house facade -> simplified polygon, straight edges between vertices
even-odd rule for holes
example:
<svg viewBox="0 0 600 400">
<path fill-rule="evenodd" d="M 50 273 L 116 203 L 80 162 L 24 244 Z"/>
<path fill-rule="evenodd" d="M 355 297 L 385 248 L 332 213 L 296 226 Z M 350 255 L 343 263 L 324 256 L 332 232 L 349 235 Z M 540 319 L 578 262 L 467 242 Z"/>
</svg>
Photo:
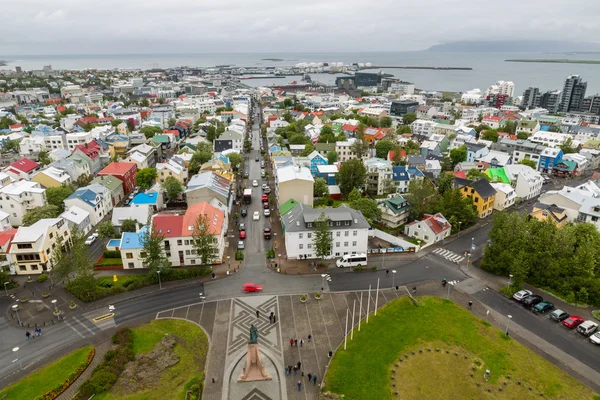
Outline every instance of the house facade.
<svg viewBox="0 0 600 400">
<path fill-rule="evenodd" d="M 107 188 L 110 194 L 112 206 L 115 207 L 125 198 L 125 194 L 123 188 L 123 182 L 119 179 L 111 175 L 103 175 L 95 178 L 90 182 L 93 184 L 99 184 Z"/>
<path fill-rule="evenodd" d="M 426 213 L 421 221 L 414 221 L 406 225 L 404 231 L 406 235 L 423 241 L 427 243 L 436 243 L 450 236 L 451 232 L 451 225 L 441 213 L 431 215 Z"/>
<path fill-rule="evenodd" d="M 137 166 L 135 163 L 121 162 L 112 162 L 98 173 L 98 176 L 102 176 L 111 175 L 117 178 L 123 182 L 123 186 L 124 194 L 127 195 L 135 189 L 136 185 Z"/>
<path fill-rule="evenodd" d="M 289 200 L 293 199 L 301 203 L 312 207 L 314 198 L 314 179 L 308 168 L 296 166 L 288 166 L 277 168 L 275 172 L 275 192 L 279 206 L 283 204 Z"/>
<path fill-rule="evenodd" d="M 494 207 L 496 194 L 495 190 L 485 178 L 482 178 L 476 181 L 471 181 L 459 178 L 455 178 L 455 183 L 460 189 L 462 196 L 470 198 L 477 211 L 479 218 L 484 218 L 488 216 L 492 213 Z"/>
<path fill-rule="evenodd" d="M 406 223 L 409 215 L 409 205 L 407 200 L 399 194 L 379 202 L 378 203 L 378 207 L 382 212 L 380 221 L 389 228 L 397 228 Z"/>
<path fill-rule="evenodd" d="M 64 200 L 65 208 L 68 209 L 73 206 L 76 206 L 84 210 L 90 214 L 90 219 L 93 226 L 96 226 L 112 209 L 111 197 L 108 190 L 104 186 L 97 184 L 93 184 L 93 187 L 88 186 L 77 189 L 71 196 Z"/>
<path fill-rule="evenodd" d="M 27 181 L 23 180 L 8 185 L 0 189 L 0 210 L 9 214 L 10 221 L 13 227 L 22 226 L 22 218 L 28 211 L 34 208 L 43 206 L 47 204 L 45 193 L 46 189 L 42 188 L 38 182 Z"/>
</svg>

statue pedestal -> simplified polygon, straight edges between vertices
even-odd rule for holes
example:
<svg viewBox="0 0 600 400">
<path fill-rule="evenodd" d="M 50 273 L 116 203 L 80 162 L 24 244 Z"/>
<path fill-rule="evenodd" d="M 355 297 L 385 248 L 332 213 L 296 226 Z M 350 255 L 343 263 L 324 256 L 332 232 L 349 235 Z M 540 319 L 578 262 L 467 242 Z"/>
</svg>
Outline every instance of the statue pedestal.
<svg viewBox="0 0 600 400">
<path fill-rule="evenodd" d="M 242 382 L 259 381 L 272 380 L 271 376 L 263 365 L 260 357 L 258 344 L 249 344 L 247 353 L 245 366 L 237 381 Z"/>
</svg>

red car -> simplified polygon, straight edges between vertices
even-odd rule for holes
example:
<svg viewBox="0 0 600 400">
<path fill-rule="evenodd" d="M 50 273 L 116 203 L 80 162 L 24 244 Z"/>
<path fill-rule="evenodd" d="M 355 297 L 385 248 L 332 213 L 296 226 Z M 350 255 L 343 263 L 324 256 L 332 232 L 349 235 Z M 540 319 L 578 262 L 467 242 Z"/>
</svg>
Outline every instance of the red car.
<svg viewBox="0 0 600 400">
<path fill-rule="evenodd" d="M 268 196 L 265 194 L 263 194 L 262 197 L 262 202 L 268 202 Z"/>
<path fill-rule="evenodd" d="M 244 293 L 245 292 L 257 292 L 262 290 L 262 286 L 258 285 L 254 283 L 245 283 L 243 286 Z"/>
<path fill-rule="evenodd" d="M 566 327 L 571 329 L 575 328 L 584 322 L 583 318 L 579 316 L 570 316 L 570 317 L 566 319 L 561 323 Z"/>
<path fill-rule="evenodd" d="M 240 231 L 239 234 L 239 238 L 241 239 L 245 239 L 246 237 L 246 231 Z"/>
</svg>

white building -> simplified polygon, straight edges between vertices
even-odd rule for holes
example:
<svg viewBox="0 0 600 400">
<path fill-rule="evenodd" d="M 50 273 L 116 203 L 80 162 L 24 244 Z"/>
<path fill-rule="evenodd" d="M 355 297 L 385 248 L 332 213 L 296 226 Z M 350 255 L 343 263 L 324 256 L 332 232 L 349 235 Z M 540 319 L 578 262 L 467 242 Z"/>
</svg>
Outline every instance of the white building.
<svg viewBox="0 0 600 400">
<path fill-rule="evenodd" d="M 451 225 L 441 213 L 431 215 L 426 213 L 421 221 L 414 221 L 406 225 L 403 232 L 408 236 L 421 240 L 427 243 L 436 243 L 450 236 L 451 232 Z"/>
<path fill-rule="evenodd" d="M 90 213 L 76 206 L 71 206 L 59 216 L 63 218 L 67 221 L 70 230 L 73 231 L 74 227 L 77 227 L 78 232 L 82 235 L 87 235 L 91 231 L 92 227 Z"/>
<path fill-rule="evenodd" d="M 512 165 L 508 165 L 504 167 L 507 177 L 511 180 L 511 185 L 515 188 L 516 194 L 519 199 L 530 199 L 538 196 L 541 192 L 544 179 L 540 173 L 528 166 L 519 164 L 514 164 Z"/>
<path fill-rule="evenodd" d="M 385 192 L 391 193 L 394 188 L 392 177 L 392 164 L 390 161 L 378 158 L 370 158 L 364 162 L 367 172 L 366 184 L 365 182 L 367 192 L 379 195 L 388 194 Z"/>
<path fill-rule="evenodd" d="M 314 179 L 309 168 L 291 165 L 290 166 L 280 167 L 275 170 L 275 191 L 278 203 L 280 206 L 292 199 L 298 202 L 312 206 L 314 198 Z"/>
<path fill-rule="evenodd" d="M 514 204 L 517 196 L 515 189 L 511 185 L 504 183 L 493 183 L 492 181 L 491 185 L 496 191 L 495 201 L 494 205 L 494 209 L 500 211 L 506 209 Z"/>
<path fill-rule="evenodd" d="M 428 120 L 421 120 L 417 119 L 410 126 L 413 134 L 418 135 L 423 135 L 429 137 L 434 134 L 435 129 L 436 125 L 436 122 Z"/>
<path fill-rule="evenodd" d="M 34 208 L 43 206 L 47 204 L 45 193 L 46 189 L 43 189 L 39 183 L 28 181 L 17 181 L 0 189 L 0 210 L 9 213 L 12 226 L 16 227 L 22 225 L 22 219 L 26 212 Z"/>
<path fill-rule="evenodd" d="M 500 80 L 495 83 L 488 88 L 485 93 L 486 96 L 493 94 L 502 95 L 506 95 L 513 98 L 515 85 L 512 81 L 504 81 Z"/>
<path fill-rule="evenodd" d="M 55 251 L 61 251 L 57 243 L 60 237 L 63 243 L 63 246 L 69 248 L 71 241 L 68 225 L 62 217 L 50 219 L 42 219 L 28 227 L 19 227 L 13 239 L 9 254 L 13 262 L 16 266 L 15 271 L 17 275 L 41 274 L 52 270 L 53 265 L 52 260 L 52 256 Z"/>
<path fill-rule="evenodd" d="M 553 148 L 558 147 L 564 144 L 568 140 L 573 138 L 573 136 L 569 134 L 545 131 L 537 131 L 527 139 L 532 142 L 543 144 L 544 146 L 553 147 Z M 572 145 L 576 146 L 580 143 L 575 143 Z"/>
<path fill-rule="evenodd" d="M 316 258 L 314 242 L 314 233 L 316 229 L 316 224 L 322 213 L 329 220 L 328 224 L 332 237 L 332 244 L 331 251 L 328 257 L 340 257 L 347 254 L 360 253 L 366 253 L 368 248 L 368 241 L 370 225 L 360 211 L 355 210 L 343 205 L 337 208 L 323 208 L 313 209 L 303 204 L 299 203 L 280 218 L 285 227 L 285 241 L 288 259 L 308 258 L 312 259 Z"/>
<path fill-rule="evenodd" d="M 90 214 L 90 219 L 93 226 L 97 225 L 112 209 L 111 194 L 107 188 L 99 184 L 93 184 L 86 187 L 79 188 L 70 196 L 64 200 L 65 208 L 76 206 L 86 211 Z"/>
</svg>

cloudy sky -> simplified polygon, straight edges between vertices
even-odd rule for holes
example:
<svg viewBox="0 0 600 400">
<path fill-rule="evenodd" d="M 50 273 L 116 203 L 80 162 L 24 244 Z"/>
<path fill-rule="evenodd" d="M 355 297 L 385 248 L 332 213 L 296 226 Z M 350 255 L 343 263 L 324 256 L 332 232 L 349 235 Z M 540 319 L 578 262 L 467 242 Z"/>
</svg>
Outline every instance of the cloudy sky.
<svg viewBox="0 0 600 400">
<path fill-rule="evenodd" d="M 184 0 L 5 0 L 1 2 L 3 26 L 0 43 L 0 54 L 82 54 L 161 53 L 248 52 L 311 52 L 405 50 L 420 50 L 435 44 L 457 40 L 553 39 L 592 42 L 599 37 L 600 0 L 410 0 L 300 0 L 230 0 L 224 1 Z"/>
</svg>

